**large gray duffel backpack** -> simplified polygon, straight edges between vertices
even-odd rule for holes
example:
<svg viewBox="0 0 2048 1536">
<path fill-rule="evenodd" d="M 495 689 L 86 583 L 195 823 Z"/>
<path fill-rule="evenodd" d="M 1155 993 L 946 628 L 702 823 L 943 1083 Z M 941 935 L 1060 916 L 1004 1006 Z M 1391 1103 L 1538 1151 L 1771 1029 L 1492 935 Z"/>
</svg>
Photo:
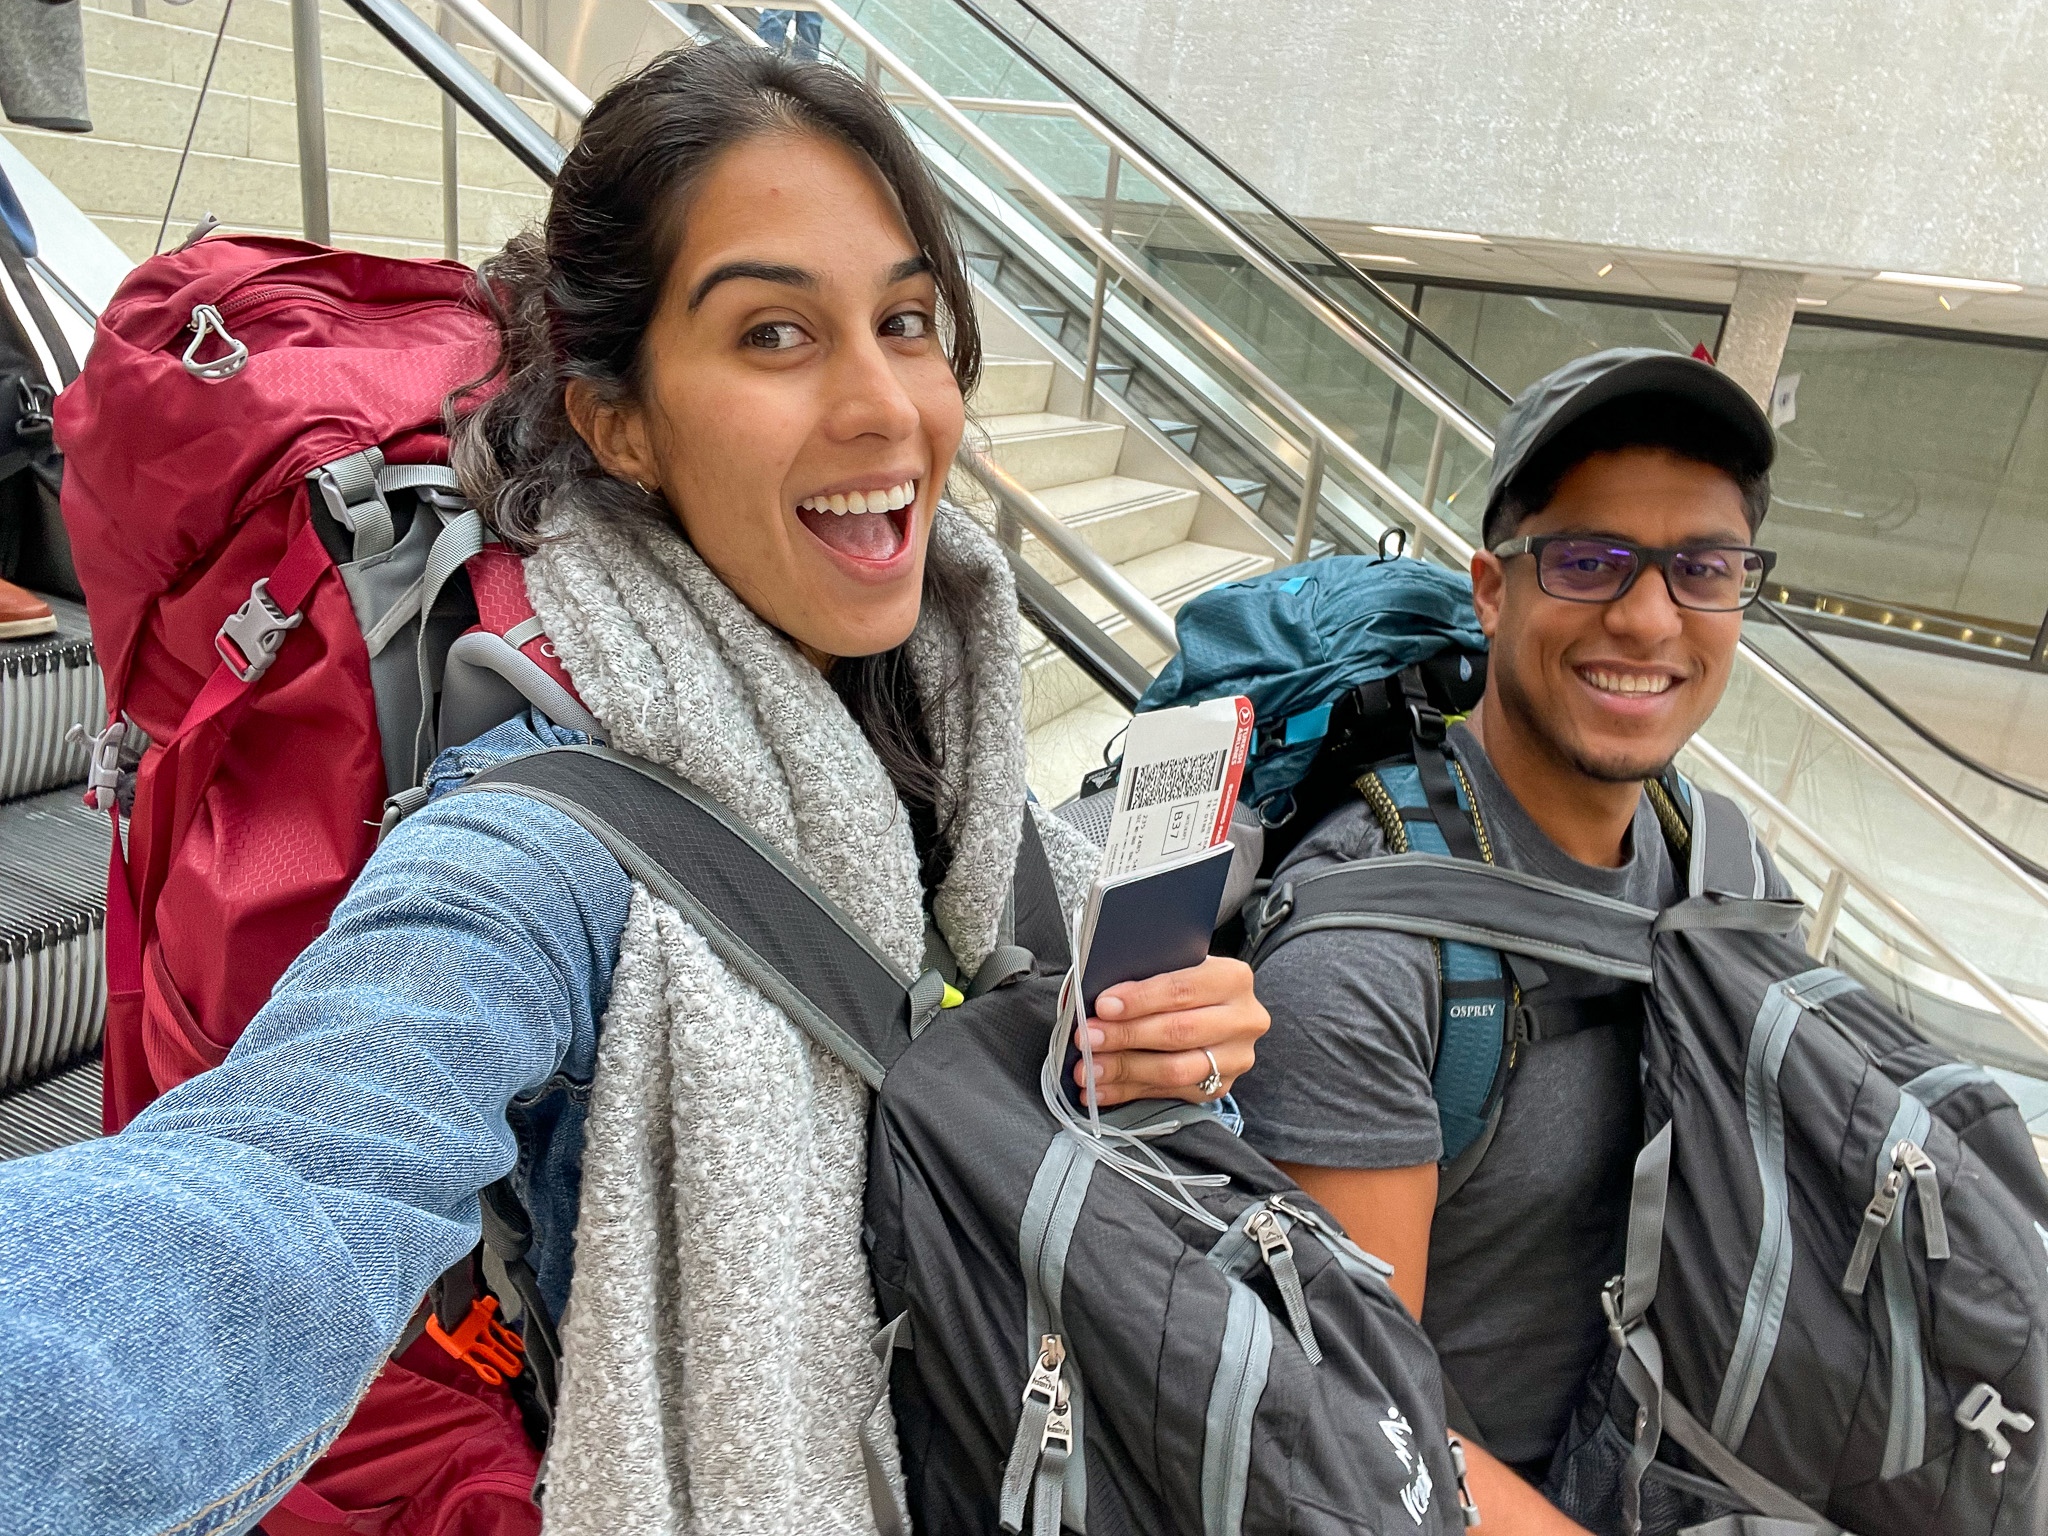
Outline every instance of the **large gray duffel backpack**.
<svg viewBox="0 0 2048 1536">
<path fill-rule="evenodd" d="M 1636 1165 L 1625 1267 L 1603 1294 L 1612 1343 L 1552 1464 L 1545 1494 L 1599 1536 L 1658 1535 L 1750 1513 L 1774 1530 L 1852 1531 L 1867 1536 L 2037 1536 L 2048 1529 L 2048 1484 L 2036 1422 L 2048 1404 L 2048 1182 L 2018 1109 L 1982 1070 L 1945 1058 L 1853 979 L 1815 963 L 1795 936 L 1799 904 L 1765 899 L 1764 861 L 1740 807 L 1670 774 L 1661 788 L 1684 817 L 1675 845 L 1688 894 L 1662 914 L 1477 861 L 1414 852 L 1335 866 L 1268 891 L 1254 928 L 1258 961 L 1300 932 L 1346 927 L 1401 930 L 1644 984 L 1644 1146 Z"/>
<path fill-rule="evenodd" d="M 1326 1535 L 1462 1531 L 1464 1511 L 1432 1348 L 1386 1283 L 1387 1267 L 1349 1243 L 1333 1220 L 1203 1106 L 1151 1101 L 1103 1115 L 1106 1137 L 1060 1106 L 1064 1038 L 1054 1030 L 1069 948 L 1050 873 L 1028 815 L 1012 891 L 1013 932 L 972 980 L 950 988 L 943 965 L 913 979 L 876 953 L 851 919 L 703 793 L 651 765 L 598 748 L 560 748 L 517 759 L 482 774 L 460 793 L 519 793 L 555 806 L 592 832 L 634 877 L 681 911 L 729 965 L 874 1088 L 865 1225 L 909 1504 L 906 1514 L 868 1447 L 878 1526 L 884 1533 L 1053 1532 Z"/>
</svg>

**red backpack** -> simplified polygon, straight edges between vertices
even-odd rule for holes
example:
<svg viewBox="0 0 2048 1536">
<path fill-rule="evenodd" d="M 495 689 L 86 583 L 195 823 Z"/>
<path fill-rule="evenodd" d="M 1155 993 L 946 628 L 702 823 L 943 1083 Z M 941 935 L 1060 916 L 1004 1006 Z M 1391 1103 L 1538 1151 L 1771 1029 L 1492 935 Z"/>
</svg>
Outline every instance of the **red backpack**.
<svg viewBox="0 0 2048 1536">
<path fill-rule="evenodd" d="M 88 800 L 116 817 L 107 922 L 106 1128 L 114 1132 L 163 1091 L 220 1062 L 292 959 L 320 932 L 375 845 L 391 797 L 406 802 L 439 741 L 464 740 L 534 700 L 562 723 L 593 729 L 531 614 L 517 557 L 491 541 L 449 473 L 442 406 L 450 391 L 490 370 L 498 343 L 470 270 L 452 262 L 391 260 L 272 237 L 217 236 L 139 265 L 106 308 L 81 377 L 56 402 L 56 433 L 67 462 L 61 503 L 107 686 L 108 726 L 96 736 Z M 263 1524 L 275 1536 L 528 1536 L 541 1526 L 531 1493 L 539 1461 L 503 1378 L 521 1374 L 520 1346 L 478 1294 L 446 1304 L 376 1380 L 341 1439 Z M 130 768 L 134 782 L 125 860 L 118 828 Z"/>
</svg>

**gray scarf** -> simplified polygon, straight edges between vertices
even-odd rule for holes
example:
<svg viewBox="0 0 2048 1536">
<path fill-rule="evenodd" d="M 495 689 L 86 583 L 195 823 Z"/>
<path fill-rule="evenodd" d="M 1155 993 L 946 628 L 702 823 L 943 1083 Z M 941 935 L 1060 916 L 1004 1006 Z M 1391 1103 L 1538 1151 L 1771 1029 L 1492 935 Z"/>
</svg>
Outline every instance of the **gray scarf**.
<svg viewBox="0 0 2048 1536">
<path fill-rule="evenodd" d="M 636 882 L 601 1032 L 589 1114 L 571 1296 L 562 1327 L 565 1366 L 547 1473 L 545 1530 L 552 1536 L 871 1531 L 858 1422 L 881 1377 L 866 1343 L 878 1325 L 860 1239 L 867 1099 L 863 1084 L 722 963 L 677 912 Z M 617 748 L 668 767 L 707 789 L 859 920 L 876 946 L 912 975 L 922 968 L 925 917 L 909 822 L 880 763 L 823 675 L 711 574 L 672 523 L 585 520 L 526 562 L 528 592 L 580 693 Z M 928 613 L 910 643 L 929 732 L 943 759 L 954 860 L 932 906 L 938 927 L 970 973 L 993 947 L 1019 838 L 1025 798 L 1017 607 L 1002 551 L 964 514 L 942 508 L 931 553 L 967 569 L 982 595 L 967 633 L 955 634 Z M 1040 822 L 1063 894 L 1071 902 L 1092 871 L 1093 849 L 1052 817 Z"/>
</svg>

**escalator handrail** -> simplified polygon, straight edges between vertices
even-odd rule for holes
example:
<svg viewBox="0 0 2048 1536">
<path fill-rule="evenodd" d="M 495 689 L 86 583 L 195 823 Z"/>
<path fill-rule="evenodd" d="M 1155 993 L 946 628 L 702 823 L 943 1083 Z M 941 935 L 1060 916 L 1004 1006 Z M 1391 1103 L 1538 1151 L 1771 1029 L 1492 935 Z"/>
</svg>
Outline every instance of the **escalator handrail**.
<svg viewBox="0 0 2048 1536">
<path fill-rule="evenodd" d="M 1360 269 L 1272 199 L 1203 141 L 1106 63 L 1030 0 L 1011 0 L 1082 59 L 1288 229 L 1314 247 L 1331 265 L 1351 276 L 1399 316 L 1400 320 L 1454 361 L 1475 382 L 1505 405 L 1514 397 L 1462 353 L 1449 345 L 1418 315 L 1369 274 Z M 976 0 L 953 0 L 959 8 L 966 11 L 1076 103 L 1087 100 L 1025 43 L 983 10 Z M 1174 175 L 1174 184 L 1189 200 L 1203 204 L 1234 225 L 1238 222 Z M 1269 258 L 1298 273 L 1296 268 L 1239 225 L 1243 237 L 1265 250 Z M 1386 342 L 1339 303 L 1350 323 L 1384 346 Z"/>
<path fill-rule="evenodd" d="M 1912 715 L 1858 669 L 1830 649 L 1802 623 L 1793 620 L 1785 607 L 1767 599 L 1759 599 L 1759 606 L 1845 678 L 1926 743 L 1966 769 L 2032 801 L 2048 805 L 2048 788 L 2018 780 L 1965 752 Z M 2035 876 L 2048 881 L 2048 875 L 2034 867 Z"/>
<path fill-rule="evenodd" d="M 1817 853 L 1825 864 L 1955 969 L 1999 1013 L 2037 1045 L 2048 1050 L 2048 1028 L 2015 995 L 1935 933 L 1877 881 L 1842 856 L 1823 836 L 1702 736 L 1695 736 L 1683 751 L 1698 755 L 1715 773 L 1726 777 L 1755 807 Z"/>
</svg>

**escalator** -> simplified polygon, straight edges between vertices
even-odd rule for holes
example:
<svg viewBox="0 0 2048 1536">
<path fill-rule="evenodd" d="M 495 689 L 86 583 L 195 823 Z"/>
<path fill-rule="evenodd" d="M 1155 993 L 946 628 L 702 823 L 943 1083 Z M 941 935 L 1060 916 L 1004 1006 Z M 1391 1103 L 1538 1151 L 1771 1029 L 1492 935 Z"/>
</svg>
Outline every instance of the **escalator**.
<svg viewBox="0 0 2048 1536">
<path fill-rule="evenodd" d="M 872 81 L 897 105 L 938 176 L 970 254 L 994 365 L 975 406 L 983 430 L 955 484 L 1004 539 L 1038 643 L 1031 654 L 1033 781 L 1043 796 L 1072 792 L 1171 647 L 1171 610 L 1197 590 L 1304 556 L 1373 552 L 1397 528 L 1412 553 L 1462 567 L 1471 554 L 1492 438 L 1506 396 L 1403 306 L 1235 175 L 1023 0 L 818 0 L 826 56 Z M 1992 1065 L 2048 1075 L 2048 893 L 2028 865 L 2048 862 L 2048 826 L 2017 791 L 1999 814 L 1964 809 L 1988 780 L 1948 781 L 1918 758 L 1864 689 L 1820 681 L 1824 664 L 1761 635 L 1745 647 L 1725 702 L 1683 761 L 1688 772 L 1744 801 L 1813 915 L 1813 947 L 1899 1003 L 1935 1040 Z M 453 165 L 485 140 L 498 196 L 538 197 L 589 89 L 663 49 L 722 35 L 752 36 L 751 11 L 634 0 L 588 5 L 542 55 L 483 26 L 476 0 L 444 0 L 437 26 L 401 0 L 349 0 L 329 15 L 329 37 L 359 35 L 385 50 L 377 67 L 432 84 L 464 117 L 442 110 L 448 244 L 470 254 L 469 172 Z M 30 1072 L 0 1081 L 0 1125 L 46 1124 L 80 1102 L 93 1039 L 88 1028 Z M 43 740 L 76 716 L 29 715 L 0 691 L 0 744 Z"/>
</svg>

